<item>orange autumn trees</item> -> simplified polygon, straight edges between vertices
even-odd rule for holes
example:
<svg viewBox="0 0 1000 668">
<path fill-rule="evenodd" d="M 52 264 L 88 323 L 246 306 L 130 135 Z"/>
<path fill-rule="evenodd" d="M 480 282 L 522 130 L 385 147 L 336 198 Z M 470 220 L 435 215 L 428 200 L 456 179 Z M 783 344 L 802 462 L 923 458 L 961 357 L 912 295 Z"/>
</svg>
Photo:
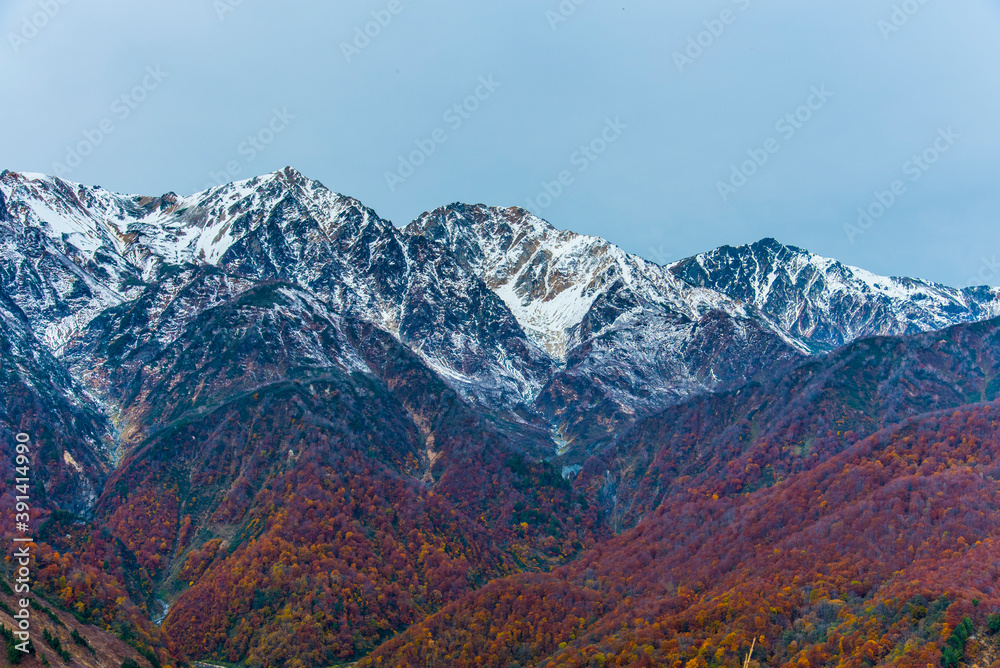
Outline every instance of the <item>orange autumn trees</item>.
<svg viewBox="0 0 1000 668">
<path fill-rule="evenodd" d="M 967 615 L 980 625 L 993 605 L 996 429 L 992 406 L 928 415 L 924 412 L 985 397 L 998 346 L 949 332 L 920 347 L 893 340 L 870 340 L 727 394 L 697 397 L 554 462 L 550 426 L 526 412 L 500 415 L 464 401 L 393 337 L 371 326 L 289 311 L 277 283 L 194 323 L 165 350 L 151 332 L 135 340 L 132 354 L 108 381 L 133 400 L 130 452 L 105 489 L 95 513 L 144 575 L 143 605 L 153 592 L 173 603 L 162 629 L 193 659 L 271 666 L 322 667 L 360 660 L 370 666 L 739 666 L 756 638 L 755 661 L 770 665 L 925 665 L 940 660 L 941 647 Z M 106 593 L 132 589 L 94 586 L 98 556 L 76 577 L 75 550 L 56 549 L 47 579 L 90 613 Z M 313 367 L 332 346 L 353 350 L 350 367 Z M 562 477 L 563 463 L 585 465 L 573 482 Z M 921 418 L 883 430 L 920 412 Z"/>
<path fill-rule="evenodd" d="M 828 355 L 815 358 L 729 392 L 702 395 L 638 421 L 590 456 L 578 481 L 608 509 L 614 526 L 625 530 L 678 494 L 683 495 L 693 486 L 713 482 L 707 493 L 722 496 L 745 494 L 814 468 L 875 431 L 925 413 L 996 398 L 997 384 L 991 380 L 1000 366 L 1000 336 L 995 323 L 977 323 L 910 337 L 879 337 L 860 340 Z M 616 481 L 613 494 L 606 493 L 607 473 Z"/>
<path fill-rule="evenodd" d="M 147 570 L 139 564 L 131 550 L 106 529 L 100 529 L 64 511 L 54 511 L 39 530 L 39 543 L 36 555 L 37 567 L 34 592 L 41 594 L 51 603 L 72 612 L 79 621 L 113 632 L 145 654 L 155 653 L 163 661 L 172 661 L 174 657 L 183 657 L 168 636 L 151 622 L 148 604 L 152 602 L 153 583 Z"/>
<path fill-rule="evenodd" d="M 498 665 L 597 666 L 740 666 L 753 638 L 759 638 L 755 660 L 773 666 L 938 666 L 946 640 L 967 615 L 984 633 L 988 615 L 1000 609 L 1000 510 L 995 501 L 1000 490 L 1000 405 L 982 405 L 926 416 L 877 433 L 809 471 L 747 495 L 714 498 L 695 486 L 629 531 L 554 572 L 547 588 L 591 591 L 593 616 L 572 637 L 552 646 L 490 645 Z M 490 598 L 477 591 L 376 650 L 364 666 L 435 666 L 420 656 L 432 646 L 436 657 L 462 657 L 477 629 L 504 632 L 509 616 L 501 601 L 517 599 L 538 587 L 528 576 L 515 576 L 489 586 Z M 561 620 L 579 617 L 572 602 L 537 623 L 536 635 L 558 637 Z"/>
<path fill-rule="evenodd" d="M 302 660 L 307 665 L 329 664 L 367 653 L 384 640 L 451 600 L 512 568 L 491 544 L 486 533 L 460 515 L 443 496 L 429 492 L 358 459 L 347 458 L 344 472 L 310 464 L 273 480 L 260 498 L 248 524 L 257 527 L 253 536 L 217 556 L 203 577 L 177 601 L 163 626 L 189 654 L 233 660 L 248 656 L 251 665 Z M 220 547 L 217 542 L 192 553 L 184 569 L 193 568 Z"/>
<path fill-rule="evenodd" d="M 233 366 L 211 380 L 226 391 L 197 397 L 219 403 L 186 410 L 192 399 L 172 396 L 155 410 L 170 422 L 143 435 L 105 490 L 96 512 L 147 568 L 161 595 L 173 603 L 163 628 L 190 657 L 264 665 L 324 665 L 359 658 L 387 639 L 472 590 L 516 570 L 563 563 L 607 535 L 596 508 L 538 454 L 550 450 L 548 431 L 527 423 L 501 428 L 468 405 L 392 339 L 371 330 L 357 340 L 393 391 L 369 375 L 334 369 L 293 369 L 282 379 L 248 390 L 226 386 L 227 373 L 239 377 L 239 351 L 229 361 Z M 171 394 L 177 386 L 164 382 L 155 389 Z M 213 340 L 221 346 L 232 345 L 221 332 Z"/>
<path fill-rule="evenodd" d="M 593 620 L 606 611 L 598 592 L 584 587 L 571 586 L 565 580 L 545 574 L 532 574 L 519 577 L 519 588 L 507 587 L 503 581 L 491 583 L 459 603 L 449 605 L 419 626 L 419 631 L 405 634 L 388 642 L 371 658 L 360 662 L 361 667 L 419 665 L 461 668 L 506 668 L 512 661 L 529 662 L 535 657 L 546 656 L 578 638 Z"/>
<path fill-rule="evenodd" d="M 110 517 L 106 525 L 117 535 L 124 537 L 127 545 L 136 555 L 140 564 L 152 574 L 156 574 L 165 566 L 174 546 L 177 535 L 179 499 L 177 485 L 158 484 L 154 482 L 136 494 L 129 495 Z"/>
</svg>

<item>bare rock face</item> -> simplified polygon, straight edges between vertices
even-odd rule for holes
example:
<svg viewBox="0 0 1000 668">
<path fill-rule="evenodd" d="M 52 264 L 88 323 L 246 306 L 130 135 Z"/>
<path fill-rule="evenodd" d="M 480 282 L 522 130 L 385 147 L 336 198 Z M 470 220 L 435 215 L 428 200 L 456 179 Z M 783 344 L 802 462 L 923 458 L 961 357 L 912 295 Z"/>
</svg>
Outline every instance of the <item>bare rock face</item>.
<svg viewBox="0 0 1000 668">
<path fill-rule="evenodd" d="M 0 289 L 0 427 L 5 435 L 0 444 L 5 461 L 13 462 L 15 455 L 15 434 L 27 433 L 31 459 L 29 476 L 32 499 L 36 507 L 52 510 L 59 509 L 85 516 L 89 512 L 116 460 L 117 450 L 116 433 L 101 407 L 86 390 L 33 334 L 28 319 L 16 304 Z M 8 485 L 0 499 L 0 505 L 13 513 L 15 491 L 13 485 Z"/>
<path fill-rule="evenodd" d="M 52 350 L 58 352 L 103 310 L 136 300 L 151 286 L 180 289 L 184 284 L 164 279 L 177 273 L 170 267 L 214 267 L 249 284 L 271 280 L 288 281 L 308 290 L 338 312 L 370 321 L 399 338 L 471 399 L 493 406 L 514 407 L 532 400 L 546 380 L 554 362 L 523 335 L 517 322 L 500 299 L 437 244 L 404 235 L 355 200 L 337 194 L 289 169 L 278 173 L 184 197 L 169 194 L 161 197 L 122 196 L 38 175 L 4 174 L 0 188 L 13 213 L 0 226 L 6 252 L 1 270 L 12 295 Z M 198 310 L 199 304 L 190 300 L 187 308 Z"/>
<path fill-rule="evenodd" d="M 407 234 L 424 236 L 446 246 L 462 264 L 502 297 L 530 339 L 547 350 L 560 365 L 533 404 L 555 426 L 559 439 L 582 447 L 609 435 L 626 423 L 691 395 L 741 382 L 772 364 L 805 355 L 809 343 L 788 335 L 758 310 L 720 293 L 688 284 L 663 267 L 629 254 L 602 239 L 559 230 L 523 210 L 454 204 L 424 215 L 406 227 Z"/>
<path fill-rule="evenodd" d="M 37 174 L 0 173 L 0 432 L 29 432 L 35 440 L 36 507 L 51 516 L 43 533 L 47 573 L 60 589 L 98 581 L 108 600 L 86 613 L 102 625 L 128 617 L 167 655 L 171 637 L 190 658 L 283 665 L 308 652 L 310 666 L 355 660 L 477 588 L 508 573 L 557 567 L 652 516 L 699 485 L 707 498 L 741 498 L 838 456 L 868 433 L 931 411 L 996 399 L 1000 390 L 1000 302 L 992 288 L 958 290 L 915 280 L 880 277 L 770 240 L 739 248 L 724 247 L 665 267 L 651 263 L 596 237 L 556 229 L 522 209 L 455 204 L 422 215 L 400 230 L 361 204 L 289 169 L 191 195 L 125 196 Z M 154 595 L 171 604 L 159 633 L 150 622 Z M 0 455 L 9 459 L 15 445 L 0 439 Z M 3 491 L 0 507 L 10 509 L 14 493 Z"/>
<path fill-rule="evenodd" d="M 835 347 L 866 336 L 910 334 L 939 329 L 963 322 L 979 321 L 1000 315 L 1000 298 L 996 289 L 985 287 L 958 289 L 915 279 L 882 277 L 771 239 L 766 239 L 748 246 L 724 247 L 669 265 L 669 270 L 689 284 L 710 288 L 758 308 L 789 334 L 807 339 L 822 348 Z"/>
<path fill-rule="evenodd" d="M 366 364 L 344 335 L 346 321 L 365 323 L 397 341 L 471 405 L 550 434 L 551 453 L 566 467 L 577 466 L 598 445 L 635 420 L 699 394 L 736 387 L 775 368 L 866 336 L 926 331 L 1000 315 L 997 291 L 986 288 L 959 290 L 914 280 L 884 278 L 769 240 L 738 248 L 725 247 L 664 267 L 629 254 L 603 239 L 559 230 L 522 209 L 455 204 L 425 214 L 400 230 L 357 201 L 289 169 L 184 197 L 169 193 L 157 197 L 121 195 L 40 175 L 5 172 L 0 176 L 0 278 L 40 344 L 100 400 L 127 442 L 146 432 L 150 383 L 176 381 L 184 347 L 211 321 L 222 335 L 227 316 L 233 319 L 228 334 L 276 353 L 255 355 L 243 381 L 197 381 L 190 373 L 185 402 L 317 361 L 350 373 L 368 373 Z"/>
</svg>

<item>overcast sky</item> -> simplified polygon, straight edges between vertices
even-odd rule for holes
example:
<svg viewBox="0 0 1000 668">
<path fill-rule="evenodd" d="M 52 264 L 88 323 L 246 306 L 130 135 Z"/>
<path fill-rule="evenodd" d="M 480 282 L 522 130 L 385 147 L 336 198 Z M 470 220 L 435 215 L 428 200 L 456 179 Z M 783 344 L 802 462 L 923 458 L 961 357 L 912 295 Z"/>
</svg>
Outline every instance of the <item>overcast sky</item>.
<svg viewBox="0 0 1000 668">
<path fill-rule="evenodd" d="M 237 180 L 290 165 L 343 194 L 352 195 L 400 226 L 427 210 L 456 201 L 532 207 L 555 226 L 598 235 L 654 261 L 667 262 L 724 244 L 738 245 L 768 236 L 881 273 L 922 277 L 954 285 L 1000 281 L 1000 0 L 677 0 L 672 2 L 575 0 L 367 0 L 348 3 L 313 0 L 177 0 L 153 3 L 118 0 L 6 0 L 0 5 L 1 169 L 41 172 L 130 194 L 193 193 L 217 181 Z"/>
</svg>

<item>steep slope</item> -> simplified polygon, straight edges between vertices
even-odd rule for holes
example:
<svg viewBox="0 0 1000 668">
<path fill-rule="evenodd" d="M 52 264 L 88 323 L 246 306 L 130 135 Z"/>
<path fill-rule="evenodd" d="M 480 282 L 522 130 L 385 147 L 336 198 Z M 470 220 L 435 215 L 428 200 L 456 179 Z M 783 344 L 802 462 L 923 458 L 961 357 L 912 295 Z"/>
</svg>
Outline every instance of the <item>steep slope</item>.
<svg viewBox="0 0 1000 668">
<path fill-rule="evenodd" d="M 67 664 L 81 668 L 101 668 L 107 666 L 121 666 L 124 660 L 143 661 L 142 655 L 127 643 L 106 630 L 89 624 L 82 623 L 68 612 L 52 609 L 37 601 L 33 613 L 32 630 L 34 654 L 18 662 L 22 668 L 31 668 L 38 666 Z M 8 611 L 19 608 L 19 601 L 8 584 L 4 582 L 0 586 L 0 625 L 9 630 L 18 629 L 18 623 Z M 71 658 L 65 662 L 44 638 L 47 632 L 58 641 L 61 651 Z M 44 657 L 47 663 L 43 664 L 40 657 Z"/>
<path fill-rule="evenodd" d="M 780 364 L 803 357 L 799 349 L 754 319 L 733 318 L 721 311 L 710 311 L 696 321 L 664 310 L 659 305 L 637 304 L 629 290 L 617 284 L 597 301 L 580 328 L 591 336 L 568 358 L 566 370 L 554 375 L 533 404 L 554 423 L 564 444 L 559 453 L 570 452 L 574 459 L 584 457 L 594 446 L 637 419 L 692 396 L 739 385 Z"/>
<path fill-rule="evenodd" d="M 14 461 L 15 435 L 22 431 L 30 436 L 32 493 L 33 506 L 38 509 L 60 509 L 82 514 L 88 513 L 111 469 L 116 447 L 113 429 L 98 405 L 34 336 L 26 317 L 0 288 L 0 430 L 5 435 L 0 444 L 0 453 L 6 462 Z M 4 485 L 0 505 L 5 511 L 13 508 L 16 492 L 12 485 Z"/>
<path fill-rule="evenodd" d="M 140 258 L 129 251 L 131 243 L 126 224 L 143 213 L 134 200 L 109 193 L 101 188 L 88 189 L 40 175 L 5 171 L 0 177 L 0 278 L 10 297 L 24 312 L 42 341 L 57 355 L 66 340 L 103 309 L 128 299 L 141 271 L 135 264 Z"/>
<path fill-rule="evenodd" d="M 446 247 L 468 269 L 502 297 L 529 337 L 561 361 L 564 368 L 550 380 L 534 405 L 555 423 L 565 442 L 589 443 L 637 417 L 692 394 L 747 380 L 772 363 L 798 356 L 807 348 L 775 327 L 753 309 L 712 290 L 691 287 L 662 267 L 630 255 L 603 239 L 558 230 L 524 210 L 456 204 L 423 215 L 405 228 L 408 235 L 426 237 Z"/>
<path fill-rule="evenodd" d="M 585 485 L 602 500 L 616 530 L 628 529 L 663 503 L 697 484 L 711 489 L 710 495 L 732 496 L 765 487 L 821 464 L 866 436 L 918 414 L 996 399 L 1000 394 L 1000 320 L 954 326 L 944 331 L 901 337 L 878 337 L 860 340 L 833 353 L 782 369 L 764 381 L 750 384 L 734 391 L 700 396 L 636 422 L 586 462 L 576 484 Z"/>
<path fill-rule="evenodd" d="M 903 425 L 878 432 L 826 462 L 771 487 L 736 497 L 712 498 L 711 488 L 693 487 L 627 533 L 586 554 L 577 561 L 546 576 L 514 576 L 470 594 L 380 647 L 359 665 L 391 667 L 512 665 L 533 666 L 740 666 L 756 637 L 754 660 L 761 665 L 880 665 L 913 668 L 961 660 L 965 652 L 982 652 L 988 641 L 987 617 L 1000 606 L 995 585 L 1000 547 L 1000 518 L 995 500 L 1000 487 L 1000 406 L 994 403 L 908 419 Z M 965 616 L 971 618 L 962 635 L 952 638 Z"/>
<path fill-rule="evenodd" d="M 668 269 L 679 278 L 694 286 L 710 288 L 758 308 L 791 335 L 808 339 L 823 347 L 834 347 L 865 336 L 908 334 L 939 329 L 959 323 L 988 319 L 1000 315 L 1000 290 L 985 287 L 958 289 L 914 279 L 882 277 L 768 238 L 750 245 L 737 247 L 727 246 L 669 265 Z"/>
<path fill-rule="evenodd" d="M 107 310 L 69 343 L 64 359 L 116 408 L 117 421 L 131 452 L 108 483 L 96 510 L 99 518 L 133 552 L 172 606 L 163 626 L 190 656 L 277 664 L 299 659 L 318 666 L 361 656 L 383 640 L 475 586 L 517 569 L 561 562 L 604 536 L 596 512 L 540 459 L 552 451 L 547 432 L 472 408 L 416 355 L 373 324 L 342 316 L 295 283 L 273 280 L 251 281 L 211 266 L 189 267 L 167 271 L 138 299 Z M 299 620 L 292 635 L 279 632 L 287 615 Z"/>
<path fill-rule="evenodd" d="M 465 267 L 484 280 L 489 287 L 502 297 L 530 337 L 565 362 L 573 350 L 615 322 L 608 314 L 587 326 L 582 324 L 601 298 L 618 288 L 627 290 L 635 301 L 658 306 L 665 310 L 695 321 L 711 311 L 721 311 L 734 318 L 753 319 L 754 312 L 715 291 L 693 288 L 659 266 L 627 253 L 603 239 L 560 230 L 522 209 L 455 204 L 422 215 L 404 229 L 411 236 L 421 235 L 445 245 Z"/>
<path fill-rule="evenodd" d="M 93 337 L 99 348 L 87 357 L 116 371 L 107 375 L 109 394 L 122 388 L 132 452 L 112 477 L 99 504 L 97 515 L 134 553 L 174 604 L 164 626 L 193 656 L 229 659 L 250 655 L 281 664 L 289 651 L 314 663 L 330 663 L 357 654 L 477 582 L 508 570 L 502 555 L 485 540 L 485 532 L 416 483 L 424 456 L 420 433 L 403 406 L 375 379 L 344 332 L 345 323 L 305 292 L 287 283 L 260 283 L 225 298 L 192 318 L 182 308 L 165 316 L 189 320 L 170 341 L 160 342 L 133 330 L 132 318 L 146 319 L 139 306 L 123 305 L 92 325 L 139 336 L 138 341 L 113 335 Z M 276 646 L 277 613 L 296 615 L 298 632 Z M 201 295 L 220 278 L 217 270 L 199 270 L 186 289 Z M 358 597 L 376 589 L 383 599 L 357 607 Z M 307 655 L 302 654 L 305 633 L 320 634 Z M 423 548 L 441 556 L 420 564 L 414 560 Z M 337 589 L 315 601 L 306 595 L 323 591 L 324 583 Z M 169 319 L 154 323 L 151 331 L 172 330 Z M 398 580 L 409 567 L 414 576 Z M 400 553 L 396 543 L 414 548 Z"/>
<path fill-rule="evenodd" d="M 71 625 L 93 644 L 93 653 L 76 643 L 67 642 L 70 633 L 57 614 L 45 613 L 54 626 L 42 621 L 41 614 L 33 614 L 32 631 L 39 652 L 52 655 L 39 645 L 43 628 L 62 640 L 64 650 L 71 650 L 77 666 L 97 665 L 111 657 L 152 656 L 159 649 L 161 659 L 175 654 L 169 641 L 149 622 L 148 605 L 152 584 L 127 547 L 93 522 L 94 505 L 119 457 L 117 434 L 98 403 L 33 334 L 26 315 L 0 289 L 0 433 L 0 454 L 6 462 L 14 462 L 16 433 L 29 434 L 29 500 L 31 518 L 29 534 L 35 539 L 32 589 L 34 610 L 44 612 L 38 601 L 38 595 L 74 611 L 78 622 Z M 7 483 L 0 488 L 0 512 L 14 520 L 15 496 L 24 492 Z M 8 540 L 14 536 L 13 521 L 2 531 Z M 121 640 L 104 633 L 113 624 Z M 0 590 L 9 595 L 5 584 Z"/>
<path fill-rule="evenodd" d="M 106 311 L 92 321 L 83 334 L 71 340 L 63 359 L 115 409 L 116 422 L 129 450 L 152 431 L 193 411 L 205 412 L 232 397 L 315 368 L 336 368 L 347 374 L 368 369 L 345 337 L 343 320 L 325 304 L 292 284 L 274 281 L 251 282 L 241 277 L 228 275 L 213 267 L 191 268 L 175 272 L 145 291 L 141 298 Z M 233 369 L 233 359 L 239 357 L 242 365 Z"/>
<path fill-rule="evenodd" d="M 0 174 L 0 275 L 11 294 L 0 293 L 0 423 L 40 434 L 36 468 L 45 479 L 38 550 L 38 591 L 90 624 L 113 630 L 152 663 L 185 658 L 264 665 L 328 666 L 372 655 L 375 665 L 737 665 L 750 637 L 765 636 L 761 659 L 771 663 L 927 665 L 976 597 L 998 607 L 982 565 L 995 562 L 996 406 L 968 407 L 1000 393 L 1000 320 L 945 326 L 994 314 L 995 294 L 875 277 L 767 241 L 751 253 L 661 268 L 599 239 L 560 231 L 521 210 L 455 205 L 430 212 L 401 232 L 356 201 L 288 169 L 190 196 L 122 196 L 33 174 Z M 931 330 L 913 336 L 861 338 L 832 353 L 805 355 L 879 331 Z M 727 262 L 748 264 L 721 279 Z M 112 473 L 112 448 L 123 454 Z"/>
<path fill-rule="evenodd" d="M 534 399 L 554 364 L 544 352 L 527 340 L 502 301 L 436 245 L 404 235 L 355 200 L 334 193 L 290 169 L 276 173 L 181 198 L 171 193 L 159 197 L 121 196 L 47 177 L 4 172 L 0 182 L 8 215 L 0 224 L 4 250 L 3 277 L 13 288 L 11 295 L 56 353 L 99 312 L 137 298 L 144 282 L 157 283 L 170 266 L 214 266 L 252 281 L 283 280 L 308 288 L 335 310 L 377 324 L 413 349 L 465 395 L 491 406 L 511 408 Z"/>
</svg>

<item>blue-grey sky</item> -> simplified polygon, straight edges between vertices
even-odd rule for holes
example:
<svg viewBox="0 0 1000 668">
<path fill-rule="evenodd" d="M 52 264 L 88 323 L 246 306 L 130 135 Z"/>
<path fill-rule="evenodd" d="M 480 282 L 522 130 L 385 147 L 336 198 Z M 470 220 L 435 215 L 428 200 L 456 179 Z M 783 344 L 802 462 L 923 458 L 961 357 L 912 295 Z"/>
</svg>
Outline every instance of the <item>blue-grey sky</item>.
<svg viewBox="0 0 1000 668">
<path fill-rule="evenodd" d="M 47 173 L 132 194 L 191 193 L 217 181 L 236 180 L 291 165 L 337 191 L 354 196 L 399 225 L 436 206 L 458 201 L 531 207 L 558 227 L 603 236 L 630 251 L 663 263 L 721 245 L 746 243 L 768 236 L 881 273 L 922 277 L 955 285 L 1000 282 L 1000 2 L 994 0 L 679 0 L 664 2 L 626 0 L 362 1 L 177 0 L 151 3 L 119 0 L 5 0 L 0 6 L 1 168 Z M 860 207 L 872 215 L 858 223 Z"/>
</svg>

